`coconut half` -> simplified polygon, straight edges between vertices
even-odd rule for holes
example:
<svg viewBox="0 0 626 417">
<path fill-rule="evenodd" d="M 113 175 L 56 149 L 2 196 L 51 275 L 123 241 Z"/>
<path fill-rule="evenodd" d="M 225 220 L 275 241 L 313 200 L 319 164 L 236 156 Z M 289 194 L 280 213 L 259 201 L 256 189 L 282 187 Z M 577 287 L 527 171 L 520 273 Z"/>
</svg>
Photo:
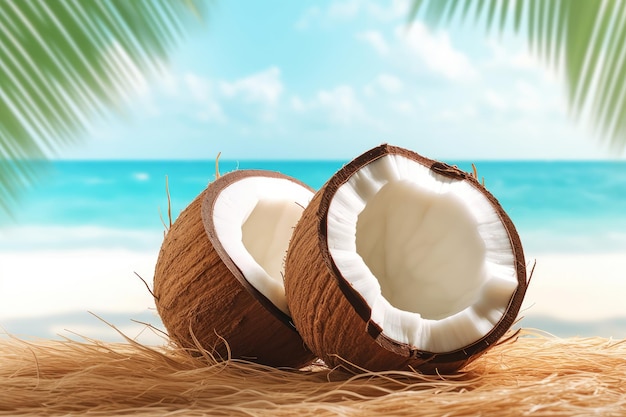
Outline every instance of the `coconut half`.
<svg viewBox="0 0 626 417">
<path fill-rule="evenodd" d="M 314 356 L 305 346 L 292 324 L 285 296 L 283 281 L 284 260 L 293 229 L 314 193 L 308 186 L 290 177 L 274 172 L 254 170 L 240 170 L 226 174 L 210 184 L 180 215 L 168 232 L 161 248 L 154 275 L 154 291 L 157 309 L 171 339 L 184 348 L 196 349 L 201 347 L 223 358 L 239 358 L 274 366 L 300 367 L 312 361 Z"/>
<path fill-rule="evenodd" d="M 520 240 L 512 222 L 495 198 L 472 176 L 454 167 L 428 159 L 403 148 L 382 145 L 363 154 L 337 172 L 315 196 L 307 208 L 294 232 L 286 262 L 286 291 L 293 320 L 307 345 L 330 366 L 345 365 L 352 369 L 384 370 L 413 368 L 426 372 L 452 372 L 484 352 L 504 335 L 516 319 L 527 285 L 525 262 Z"/>
</svg>

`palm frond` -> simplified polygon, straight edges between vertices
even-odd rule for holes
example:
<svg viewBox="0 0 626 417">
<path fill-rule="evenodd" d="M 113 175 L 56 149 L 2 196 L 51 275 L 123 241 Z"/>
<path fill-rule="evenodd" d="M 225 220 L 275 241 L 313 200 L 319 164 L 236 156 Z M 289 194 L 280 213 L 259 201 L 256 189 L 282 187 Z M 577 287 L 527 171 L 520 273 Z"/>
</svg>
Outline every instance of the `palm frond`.
<svg viewBox="0 0 626 417">
<path fill-rule="evenodd" d="M 38 177 L 32 160 L 44 160 L 57 152 L 60 147 L 75 142 L 85 131 L 93 117 L 114 109 L 133 84 L 134 76 L 128 69 L 127 62 L 144 74 L 154 74 L 184 33 L 189 21 L 205 16 L 208 0 L 0 0 L 0 213 L 10 213 L 19 191 Z"/>
<path fill-rule="evenodd" d="M 617 149 L 623 150 L 626 144 L 626 1 L 618 0 L 437 0 L 414 0 L 409 19 L 412 20 L 420 16 L 432 24 L 446 24 L 457 18 L 463 21 L 471 21 L 484 26 L 486 30 L 502 32 L 508 27 L 527 36 L 529 46 L 532 52 L 547 65 L 562 70 L 566 77 L 566 88 L 572 116 L 579 117 L 587 110 L 597 133 Z"/>
</svg>

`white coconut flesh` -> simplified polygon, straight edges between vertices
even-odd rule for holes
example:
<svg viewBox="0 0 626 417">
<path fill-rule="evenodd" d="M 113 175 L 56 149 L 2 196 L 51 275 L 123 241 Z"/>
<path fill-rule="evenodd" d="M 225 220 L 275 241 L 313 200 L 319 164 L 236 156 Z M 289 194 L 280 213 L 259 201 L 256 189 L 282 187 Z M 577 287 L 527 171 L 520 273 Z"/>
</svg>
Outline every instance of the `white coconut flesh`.
<svg viewBox="0 0 626 417">
<path fill-rule="evenodd" d="M 217 237 L 226 252 L 250 284 L 284 313 L 289 314 L 286 300 L 283 280 L 284 260 L 293 229 L 313 196 L 313 192 L 298 184 L 287 179 L 268 177 L 247 177 L 229 185 L 222 190 L 216 199 L 213 209 L 213 221 Z"/>
<path fill-rule="evenodd" d="M 463 348 L 485 336 L 501 319 L 517 286 L 517 280 L 514 255 L 508 234 L 497 212 L 482 193 L 468 182 L 448 178 L 404 156 L 390 154 L 363 167 L 338 189 L 329 206 L 327 221 L 327 241 L 329 252 L 342 276 L 362 297 L 371 309 L 371 318 L 388 338 L 427 351 L 438 353 L 448 352 Z"/>
</svg>

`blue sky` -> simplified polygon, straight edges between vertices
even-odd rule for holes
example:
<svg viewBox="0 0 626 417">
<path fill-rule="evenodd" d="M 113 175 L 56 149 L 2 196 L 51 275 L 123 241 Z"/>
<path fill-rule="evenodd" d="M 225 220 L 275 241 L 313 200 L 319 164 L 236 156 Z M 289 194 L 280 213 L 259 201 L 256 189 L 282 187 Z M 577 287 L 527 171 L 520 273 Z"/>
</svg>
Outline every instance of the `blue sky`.
<svg viewBox="0 0 626 417">
<path fill-rule="evenodd" d="M 258 1 L 217 1 L 210 9 L 211 18 L 201 27 L 193 28 L 158 77 L 135 76 L 136 91 L 129 91 L 124 100 L 125 115 L 94 121 L 84 143 L 62 150 L 57 157 L 71 159 L 214 159 L 219 151 L 225 159 L 349 159 L 384 141 L 409 148 L 430 157 L 441 159 L 600 159 L 621 157 L 596 138 L 587 124 L 574 122 L 568 113 L 562 77 L 545 67 L 529 54 L 523 39 L 512 35 L 488 36 L 481 28 L 455 25 L 433 30 L 418 20 L 410 27 L 405 26 L 409 1 L 337 0 L 300 2 L 285 0 Z"/>
</svg>

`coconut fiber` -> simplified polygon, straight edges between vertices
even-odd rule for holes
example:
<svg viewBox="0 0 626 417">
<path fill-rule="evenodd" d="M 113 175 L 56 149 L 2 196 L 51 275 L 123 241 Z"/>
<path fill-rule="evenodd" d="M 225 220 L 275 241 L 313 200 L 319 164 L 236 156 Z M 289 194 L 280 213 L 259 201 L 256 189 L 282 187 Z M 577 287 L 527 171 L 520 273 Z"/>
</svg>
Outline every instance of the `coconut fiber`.
<svg viewBox="0 0 626 417">
<path fill-rule="evenodd" d="M 624 415 L 626 411 L 626 343 L 597 337 L 561 339 L 523 329 L 518 335 L 495 347 L 457 373 L 450 375 L 424 375 L 414 372 L 380 372 L 355 375 L 318 364 L 303 370 L 278 369 L 236 360 L 216 361 L 207 351 L 200 355 L 170 346 L 148 347 L 128 339 L 128 343 L 106 343 L 95 340 L 49 340 L 27 341 L 14 338 L 0 339 L 0 416 L 111 415 L 210 416 L 359 415 L 411 416 L 491 416 L 512 415 L 555 416 Z"/>
</svg>

